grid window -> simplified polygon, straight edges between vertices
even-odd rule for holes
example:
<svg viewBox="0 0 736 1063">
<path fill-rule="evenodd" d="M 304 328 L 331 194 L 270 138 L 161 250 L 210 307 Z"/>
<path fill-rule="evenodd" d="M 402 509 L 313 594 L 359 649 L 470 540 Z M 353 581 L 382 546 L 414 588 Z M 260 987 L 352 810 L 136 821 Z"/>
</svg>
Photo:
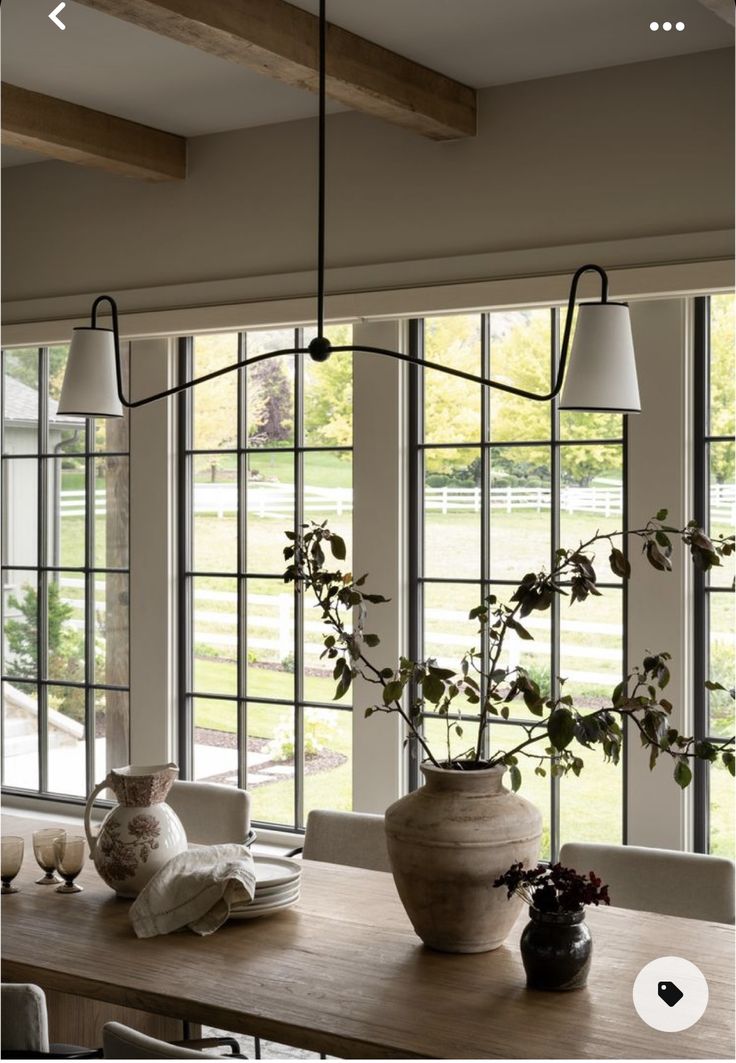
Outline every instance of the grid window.
<svg viewBox="0 0 736 1063">
<path fill-rule="evenodd" d="M 442 664 L 455 665 L 464 651 L 478 644 L 477 625 L 467 614 L 488 592 L 507 597 L 527 571 L 551 565 L 558 545 L 574 546 L 606 528 L 621 528 L 625 521 L 625 426 L 621 415 L 559 412 L 557 406 L 478 387 L 426 370 L 412 372 L 411 419 L 413 474 L 411 635 L 413 656 L 436 656 Z M 508 640 L 503 665 L 523 665 L 540 685 L 557 691 L 559 675 L 567 678 L 566 689 L 584 709 L 599 706 L 623 676 L 625 588 L 613 579 L 600 583 L 604 596 L 571 606 L 563 596 L 548 614 L 536 614 L 525 622 L 535 641 Z M 413 352 L 418 356 L 538 392 L 548 390 L 559 360 L 559 310 L 536 309 L 435 317 L 413 322 L 410 331 Z M 587 750 L 581 778 L 543 779 L 534 775 L 532 761 L 526 762 L 522 792 L 541 809 L 544 822 L 542 856 L 555 858 L 563 841 L 623 841 L 623 794 L 622 771 Z M 491 719 L 488 752 L 514 746 L 522 737 L 523 708 L 515 720 Z M 462 738 L 454 740 L 453 755 L 472 745 L 477 718 L 468 710 Z M 443 726 L 428 718 L 424 726 L 439 756 L 446 756 Z M 410 784 L 418 784 L 418 764 L 413 763 Z"/>
<path fill-rule="evenodd" d="M 59 416 L 57 410 L 68 350 L 66 346 L 4 350 L 2 358 L 2 765 L 4 788 L 82 799 L 110 768 L 129 763 L 128 570 L 129 457 L 127 416 L 113 420 Z M 124 374 L 128 376 L 128 349 L 124 348 Z"/>
<path fill-rule="evenodd" d="M 736 356 L 733 327 L 736 300 L 731 293 L 696 299 L 695 376 L 695 514 L 699 524 L 713 535 L 732 536 L 736 522 L 736 399 L 735 388 Z M 731 689 L 736 683 L 736 652 L 733 642 L 736 562 L 733 556 L 705 576 L 695 572 L 695 606 L 694 703 L 696 736 L 722 739 L 734 733 L 734 702 L 727 691 L 708 691 L 704 685 L 707 679 Z M 695 776 L 695 840 L 697 849 L 734 858 L 733 822 L 735 809 L 733 780 L 722 764 L 707 765 L 696 761 Z"/>
<path fill-rule="evenodd" d="M 279 828 L 302 829 L 311 807 L 345 810 L 352 808 L 352 718 L 350 701 L 333 702 L 335 683 L 321 656 L 322 624 L 308 597 L 283 582 L 285 533 L 306 522 L 326 520 L 346 541 L 350 568 L 352 532 L 352 357 L 341 353 L 322 365 L 291 355 L 268 360 L 193 389 L 181 397 L 182 454 L 181 483 L 185 503 L 180 542 L 183 577 L 182 680 L 183 744 L 180 760 L 188 777 L 242 786 L 252 793 L 254 822 Z M 180 341 L 182 379 L 192 379 L 227 364 L 276 349 L 307 345 L 314 334 L 310 329 L 280 329 L 202 336 Z M 334 345 L 351 342 L 352 326 L 332 326 L 327 333 Z"/>
</svg>

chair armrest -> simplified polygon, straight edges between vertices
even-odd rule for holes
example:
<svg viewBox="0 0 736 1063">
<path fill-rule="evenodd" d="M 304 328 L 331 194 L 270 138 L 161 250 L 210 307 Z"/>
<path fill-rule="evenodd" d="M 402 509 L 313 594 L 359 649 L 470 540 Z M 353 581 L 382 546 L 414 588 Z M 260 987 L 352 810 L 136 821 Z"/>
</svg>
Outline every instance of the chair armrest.
<svg viewBox="0 0 736 1063">
<path fill-rule="evenodd" d="M 238 1042 L 235 1038 L 227 1037 L 210 1037 L 212 1038 L 190 1039 L 168 1042 L 176 1047 L 183 1047 L 195 1050 L 202 1050 L 210 1048 L 227 1047 L 231 1049 L 231 1057 L 238 1058 L 248 1058 L 240 1055 L 240 1046 Z"/>
</svg>

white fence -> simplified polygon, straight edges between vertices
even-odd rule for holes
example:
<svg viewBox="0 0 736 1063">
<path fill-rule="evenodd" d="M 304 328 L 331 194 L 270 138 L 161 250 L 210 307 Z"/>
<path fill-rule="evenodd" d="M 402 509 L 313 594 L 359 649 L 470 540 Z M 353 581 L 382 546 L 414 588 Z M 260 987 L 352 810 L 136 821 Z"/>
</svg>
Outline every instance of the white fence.
<svg viewBox="0 0 736 1063">
<path fill-rule="evenodd" d="M 585 487 L 561 487 L 561 509 L 567 513 L 586 512 L 606 517 L 622 515 L 622 489 L 615 486 L 593 486 Z M 246 493 L 247 512 L 258 517 L 284 519 L 294 515 L 294 493 L 293 484 L 251 483 Z M 498 511 L 545 511 L 551 509 L 552 493 L 548 487 L 492 487 L 489 492 L 490 509 Z M 481 506 L 481 487 L 445 487 L 425 487 L 424 498 L 427 512 L 444 514 L 470 512 L 479 513 Z M 237 486 L 233 483 L 196 483 L 194 487 L 194 513 L 224 518 L 237 512 Z M 350 487 L 304 487 L 304 509 L 308 517 L 350 514 L 353 508 L 352 491 Z M 736 486 L 728 484 L 712 484 L 710 491 L 711 518 L 719 523 L 736 524 Z M 63 490 L 60 499 L 61 517 L 84 517 L 84 490 Z M 95 512 L 99 517 L 106 514 L 106 494 L 104 488 L 95 491 Z"/>
</svg>

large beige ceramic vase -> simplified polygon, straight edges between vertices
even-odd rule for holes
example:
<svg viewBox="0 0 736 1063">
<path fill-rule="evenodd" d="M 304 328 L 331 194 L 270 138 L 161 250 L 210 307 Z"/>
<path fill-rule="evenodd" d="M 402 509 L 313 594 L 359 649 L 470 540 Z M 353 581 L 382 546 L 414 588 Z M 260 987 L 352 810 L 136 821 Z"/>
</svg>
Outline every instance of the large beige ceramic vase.
<svg viewBox="0 0 736 1063">
<path fill-rule="evenodd" d="M 516 862 L 532 865 L 537 861 L 543 820 L 536 806 L 503 786 L 504 766 L 465 771 L 449 770 L 424 763 L 425 785 L 389 806 L 385 818 L 389 855 L 398 892 L 418 936 L 426 945 L 443 952 L 468 953 L 491 951 L 502 944 L 516 920 L 523 902 L 517 898 L 507 900 L 506 889 L 493 887 L 494 880 Z"/>
</svg>

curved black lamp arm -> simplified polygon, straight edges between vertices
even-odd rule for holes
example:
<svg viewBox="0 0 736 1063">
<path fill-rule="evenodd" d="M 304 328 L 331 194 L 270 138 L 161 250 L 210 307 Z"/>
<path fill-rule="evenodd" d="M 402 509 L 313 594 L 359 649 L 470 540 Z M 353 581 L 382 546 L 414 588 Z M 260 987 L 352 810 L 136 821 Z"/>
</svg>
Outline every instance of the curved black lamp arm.
<svg viewBox="0 0 736 1063">
<path fill-rule="evenodd" d="M 608 298 L 608 279 L 604 270 L 597 265 L 588 264 L 579 268 L 574 275 L 569 298 L 558 369 L 554 387 L 548 393 L 540 394 L 424 359 L 415 358 L 410 355 L 384 348 L 355 344 L 332 347 L 325 337 L 317 360 L 323 360 L 332 353 L 356 352 L 378 354 L 416 366 L 420 366 L 491 388 L 536 401 L 550 401 L 561 391 L 568 355 L 573 315 L 579 281 L 585 272 L 597 272 L 601 279 L 601 300 L 604 304 Z M 313 343 L 308 347 L 296 347 L 277 350 L 245 359 L 147 397 L 132 401 L 126 398 L 123 392 L 118 320 L 118 309 L 114 298 L 108 295 L 101 295 L 95 301 L 92 308 L 92 326 L 96 328 L 97 310 L 100 303 L 107 302 L 111 308 L 115 353 L 118 396 L 123 407 L 133 409 L 178 394 L 204 382 L 210 381 L 228 373 L 276 357 L 292 355 L 314 355 Z"/>
</svg>

